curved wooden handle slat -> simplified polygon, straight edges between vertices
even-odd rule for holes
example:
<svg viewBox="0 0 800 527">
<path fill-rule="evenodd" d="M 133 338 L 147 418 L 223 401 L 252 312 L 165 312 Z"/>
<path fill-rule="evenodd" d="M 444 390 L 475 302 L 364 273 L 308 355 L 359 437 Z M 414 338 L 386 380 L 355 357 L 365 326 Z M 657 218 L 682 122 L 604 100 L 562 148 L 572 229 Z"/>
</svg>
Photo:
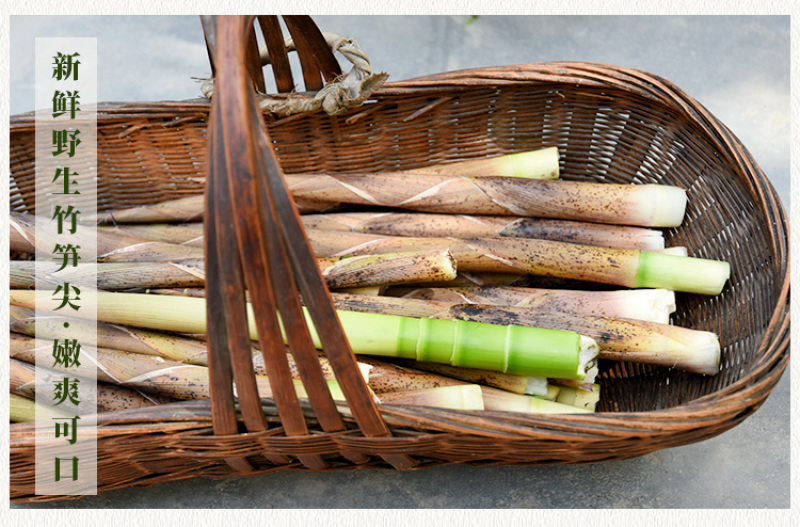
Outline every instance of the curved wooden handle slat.
<svg viewBox="0 0 800 527">
<path fill-rule="evenodd" d="M 209 286 L 219 304 L 209 306 L 210 353 L 223 370 L 215 375 L 218 397 L 212 397 L 213 407 L 221 412 L 217 419 L 221 431 L 230 434 L 230 395 L 225 385 L 235 379 L 242 415 L 249 431 L 262 428 L 263 416 L 254 415 L 258 399 L 253 380 L 252 366 L 243 336 L 244 284 L 248 290 L 276 405 L 287 435 L 308 434 L 288 371 L 287 356 L 275 338 L 278 312 L 306 388 L 311 405 L 323 430 L 334 433 L 345 429 L 322 373 L 317 353 L 311 341 L 299 299 L 301 294 L 354 418 L 364 435 L 381 438 L 390 434 L 364 381 L 345 336 L 274 152 L 252 85 L 248 83 L 247 48 L 254 17 L 225 16 L 215 20 L 214 37 L 217 78 L 211 117 L 209 175 L 206 190 L 208 213 L 207 259 L 217 273 L 206 275 Z M 395 466 L 405 468 L 416 463 L 403 454 L 384 457 Z M 325 466 L 311 456 L 297 456 L 309 467 Z M 367 457 L 349 456 L 353 462 L 366 462 Z"/>
<path fill-rule="evenodd" d="M 276 16 L 258 16 L 257 19 L 263 35 L 270 57 L 273 73 L 278 91 L 282 93 L 288 93 L 294 90 L 295 84 L 293 77 L 290 63 L 278 17 Z M 255 60 L 250 60 L 250 66 L 256 65 L 260 70 L 261 64 L 260 58 L 256 55 Z"/>
<path fill-rule="evenodd" d="M 332 51 L 326 42 L 321 32 L 309 16 L 287 15 L 284 19 L 295 44 L 302 67 L 306 91 L 319 91 L 324 85 L 320 74 L 330 83 L 342 74 L 341 68 Z"/>
</svg>

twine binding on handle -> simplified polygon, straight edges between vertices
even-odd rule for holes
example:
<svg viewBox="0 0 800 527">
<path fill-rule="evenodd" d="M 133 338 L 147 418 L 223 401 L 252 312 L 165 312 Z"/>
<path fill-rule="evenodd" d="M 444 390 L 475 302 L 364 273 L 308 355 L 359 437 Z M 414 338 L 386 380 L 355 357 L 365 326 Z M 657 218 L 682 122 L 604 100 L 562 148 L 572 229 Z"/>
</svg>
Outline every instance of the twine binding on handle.
<svg viewBox="0 0 800 527">
<path fill-rule="evenodd" d="M 332 52 L 338 52 L 352 64 L 350 71 L 339 76 L 315 92 L 298 92 L 293 90 L 288 93 L 271 94 L 257 93 L 257 99 L 261 109 L 281 117 L 322 109 L 329 115 L 336 115 L 361 105 L 366 101 L 385 83 L 389 76 L 386 72 L 373 73 L 369 58 L 355 39 L 328 32 L 321 32 L 326 44 Z M 214 78 L 203 81 L 201 88 L 202 93 L 209 99 L 214 96 Z M 259 53 L 262 66 L 271 65 L 272 61 L 268 47 L 262 46 Z M 286 39 L 284 45 L 287 52 L 298 52 L 294 39 L 290 37 Z"/>
</svg>

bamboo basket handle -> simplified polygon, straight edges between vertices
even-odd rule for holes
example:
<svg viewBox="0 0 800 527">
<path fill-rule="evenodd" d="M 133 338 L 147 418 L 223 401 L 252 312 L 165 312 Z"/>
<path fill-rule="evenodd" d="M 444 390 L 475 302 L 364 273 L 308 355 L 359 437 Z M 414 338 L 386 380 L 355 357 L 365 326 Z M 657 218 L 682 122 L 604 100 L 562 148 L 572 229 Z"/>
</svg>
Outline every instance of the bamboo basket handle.
<svg viewBox="0 0 800 527">
<path fill-rule="evenodd" d="M 256 52 L 257 39 L 254 29 L 250 33 L 247 55 L 247 65 L 250 77 L 255 87 L 257 100 L 261 109 L 275 116 L 280 117 L 322 109 L 329 115 L 335 115 L 360 105 L 382 86 L 389 77 L 386 73 L 373 73 L 369 57 L 354 39 L 331 33 L 322 33 L 310 17 L 297 15 L 282 17 L 292 38 L 284 39 L 281 30 L 279 16 L 255 16 L 266 44 Z M 215 89 L 216 66 L 212 57 L 216 39 L 209 25 L 213 17 L 201 16 L 206 36 L 206 43 L 212 70 L 212 79 L 205 81 L 201 88 L 205 96 L 211 98 Z M 291 69 L 289 57 L 290 52 L 296 52 L 301 66 L 305 91 L 298 91 Z M 266 94 L 263 66 L 271 66 L 278 93 Z M 336 58 L 336 52 L 353 65 L 345 74 Z"/>
<path fill-rule="evenodd" d="M 253 368 L 245 296 L 247 292 L 273 398 L 286 436 L 306 436 L 310 434 L 291 374 L 282 335 L 282 328 L 319 426 L 328 434 L 346 431 L 346 425 L 328 389 L 303 310 L 307 310 L 344 395 L 350 412 L 364 436 L 387 438 L 390 434 L 362 377 L 309 244 L 298 213 L 275 156 L 255 91 L 259 83 L 256 71 L 252 67 L 255 17 L 224 16 L 202 18 L 216 82 L 209 120 L 209 154 L 205 195 L 207 216 L 205 240 L 206 246 L 209 357 L 213 427 L 215 435 L 237 434 L 236 398 L 245 428 L 251 433 L 267 430 Z M 324 468 L 327 463 L 316 454 L 297 455 L 298 460 L 309 468 Z M 404 455 L 390 455 L 383 458 L 397 468 L 412 467 L 416 462 Z M 370 458 L 344 450 L 340 453 L 353 463 L 366 463 Z M 233 468 L 240 471 L 249 470 L 247 459 L 226 459 Z M 272 463 L 288 463 L 294 461 L 274 452 L 263 453 Z M 260 28 L 276 29 L 275 21 L 266 17 Z"/>
</svg>

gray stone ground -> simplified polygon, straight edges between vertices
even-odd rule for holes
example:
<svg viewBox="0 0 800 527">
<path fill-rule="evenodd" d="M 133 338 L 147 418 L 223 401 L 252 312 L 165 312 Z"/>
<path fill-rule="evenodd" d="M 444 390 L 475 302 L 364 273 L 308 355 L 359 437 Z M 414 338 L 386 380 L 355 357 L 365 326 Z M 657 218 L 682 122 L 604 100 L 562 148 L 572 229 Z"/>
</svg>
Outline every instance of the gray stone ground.
<svg viewBox="0 0 800 527">
<path fill-rule="evenodd" d="M 523 509 L 622 508 L 635 509 L 790 508 L 790 381 L 788 371 L 761 409 L 737 427 L 713 439 L 624 461 L 597 465 L 526 467 L 481 467 L 450 466 L 402 473 L 372 470 L 326 473 L 287 472 L 219 481 L 197 479 L 105 493 L 77 501 L 50 503 L 40 508 L 515 508 Z M 314 18 L 322 29 L 355 37 L 370 56 L 375 70 L 385 70 L 396 80 L 461 68 L 556 60 L 597 61 L 643 69 L 670 79 L 704 104 L 740 137 L 777 188 L 788 209 L 790 197 L 790 17 L 713 16 L 705 17 L 480 16 L 470 25 L 464 16 L 319 16 Z M 188 99 L 199 95 L 199 85 L 190 78 L 209 74 L 199 21 L 196 17 L 49 17 L 11 18 L 11 114 L 33 110 L 33 37 L 93 36 L 98 38 L 101 101 Z"/>
</svg>

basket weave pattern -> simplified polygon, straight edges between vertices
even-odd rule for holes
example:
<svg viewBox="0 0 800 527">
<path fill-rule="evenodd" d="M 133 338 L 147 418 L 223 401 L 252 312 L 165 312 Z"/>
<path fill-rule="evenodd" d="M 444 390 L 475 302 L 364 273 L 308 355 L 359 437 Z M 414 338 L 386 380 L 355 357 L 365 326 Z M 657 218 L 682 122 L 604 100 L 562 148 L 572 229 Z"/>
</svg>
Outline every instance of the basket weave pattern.
<svg viewBox="0 0 800 527">
<path fill-rule="evenodd" d="M 305 468 L 301 463 L 271 464 L 261 454 L 320 454 L 330 470 L 356 468 L 341 452 L 357 452 L 371 457 L 369 466 L 390 467 L 379 456 L 406 453 L 425 467 L 448 463 L 491 464 L 585 463 L 622 459 L 710 438 L 738 424 L 761 405 L 787 366 L 789 355 L 788 221 L 776 193 L 751 156 L 725 126 L 673 83 L 647 73 L 606 65 L 579 63 L 544 63 L 469 70 L 386 84 L 366 105 L 333 117 L 319 111 L 283 118 L 265 116 L 275 151 L 285 173 L 336 173 L 409 169 L 449 161 L 558 145 L 563 178 L 628 183 L 665 183 L 688 189 L 689 202 L 683 227 L 664 231 L 668 245 L 685 245 L 693 256 L 730 261 L 731 280 L 719 297 L 679 294 L 674 323 L 719 334 L 722 351 L 721 373 L 711 377 L 633 363 L 604 363 L 600 373 L 603 395 L 596 414 L 541 416 L 494 412 L 469 412 L 381 405 L 381 416 L 394 434 L 390 437 L 364 437 L 351 420 L 347 432 L 326 433 L 319 429 L 308 411 L 308 436 L 284 436 L 274 406 L 263 406 L 272 429 L 221 437 L 212 435 L 210 402 L 201 401 L 101 415 L 98 425 L 99 492 L 198 476 L 225 477 L 234 473 L 223 460 L 233 454 L 250 459 L 255 473 Z M 98 117 L 98 206 L 101 210 L 146 204 L 203 192 L 209 103 L 201 101 L 145 104 L 106 104 Z M 11 121 L 11 209 L 33 211 L 34 116 L 21 114 Z M 11 426 L 11 499 L 18 502 L 52 498 L 34 496 L 33 425 L 19 424 Z"/>
</svg>

